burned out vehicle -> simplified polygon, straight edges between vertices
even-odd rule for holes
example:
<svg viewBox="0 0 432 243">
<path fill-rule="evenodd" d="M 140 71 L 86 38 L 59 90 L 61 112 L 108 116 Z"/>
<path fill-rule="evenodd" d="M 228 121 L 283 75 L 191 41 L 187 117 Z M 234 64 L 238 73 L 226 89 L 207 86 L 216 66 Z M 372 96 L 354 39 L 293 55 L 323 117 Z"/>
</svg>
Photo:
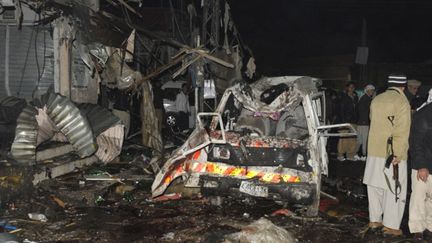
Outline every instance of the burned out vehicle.
<svg viewBox="0 0 432 243">
<path fill-rule="evenodd" d="M 199 113 L 197 117 L 197 126 L 185 143 L 171 155 L 158 173 L 152 186 L 153 197 L 162 196 L 171 184 L 181 182 L 186 187 L 197 187 L 204 196 L 221 196 L 258 197 L 300 205 L 304 208 L 307 215 L 317 215 L 320 195 L 321 174 L 326 174 L 328 161 L 326 146 L 327 136 L 354 136 L 356 131 L 348 124 L 325 125 L 325 103 L 324 94 L 317 89 L 321 81 L 315 78 L 299 76 L 283 76 L 285 77 L 263 78 L 252 84 L 238 84 L 226 90 L 215 113 Z M 327 130 L 339 127 L 346 127 L 347 133 L 330 134 Z"/>
</svg>

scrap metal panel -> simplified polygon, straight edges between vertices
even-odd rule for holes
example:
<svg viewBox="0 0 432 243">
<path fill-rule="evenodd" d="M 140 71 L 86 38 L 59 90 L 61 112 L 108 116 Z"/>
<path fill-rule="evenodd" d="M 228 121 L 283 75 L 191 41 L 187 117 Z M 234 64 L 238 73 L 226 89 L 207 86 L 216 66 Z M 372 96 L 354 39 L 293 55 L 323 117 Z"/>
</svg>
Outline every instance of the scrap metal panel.
<svg viewBox="0 0 432 243">
<path fill-rule="evenodd" d="M 17 25 L 0 25 L 0 97 L 7 96 L 5 85 L 6 78 L 4 74 L 8 73 L 10 95 L 28 99 L 32 99 L 32 94 L 38 82 L 38 69 L 42 76 L 39 83 L 39 92 L 44 94 L 47 89 L 54 81 L 53 75 L 54 71 L 53 46 L 53 42 L 48 29 L 42 27 L 22 26 L 22 30 L 18 30 Z M 38 64 L 36 58 L 35 47 L 37 49 Z M 6 57 L 7 50 L 9 55 Z M 9 34 L 5 35 L 8 30 Z M 8 45 L 8 50 L 5 49 Z M 45 57 L 45 65 L 44 62 L 44 55 Z M 9 40 L 7 43 L 7 36 Z"/>
<path fill-rule="evenodd" d="M 76 106 L 67 98 L 57 94 L 50 94 L 47 104 L 47 112 L 48 116 L 52 119 L 58 129 L 67 137 L 69 141 L 74 147 L 76 151 L 81 158 L 89 156 L 95 153 L 97 149 L 97 146 L 93 134 L 92 130 L 88 121 Z"/>
<path fill-rule="evenodd" d="M 35 117 L 38 113 L 36 109 L 30 105 L 27 105 L 23 110 L 19 116 L 17 120 L 17 124 L 15 132 L 15 138 L 11 148 L 11 153 L 16 160 L 20 163 L 25 164 L 34 163 L 36 156 L 36 145 L 38 130 L 38 124 Z"/>
</svg>

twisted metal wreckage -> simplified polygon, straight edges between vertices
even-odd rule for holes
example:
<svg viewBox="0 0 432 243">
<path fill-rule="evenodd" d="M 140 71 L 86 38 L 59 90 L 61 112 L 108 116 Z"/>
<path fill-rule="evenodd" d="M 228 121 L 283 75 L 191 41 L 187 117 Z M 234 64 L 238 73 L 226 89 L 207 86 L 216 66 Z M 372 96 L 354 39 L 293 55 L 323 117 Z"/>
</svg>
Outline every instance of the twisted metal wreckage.
<svg viewBox="0 0 432 243">
<path fill-rule="evenodd" d="M 200 43 L 200 37 L 191 35 L 195 27 L 196 12 L 192 4 L 187 6 L 190 22 L 189 31 L 181 32 L 179 24 L 175 23 L 177 30 L 172 36 L 167 37 L 163 32 L 149 31 L 142 26 L 144 16 L 138 11 L 146 11 L 124 1 L 44 1 L 22 0 L 15 3 L 20 16 L 24 5 L 37 13 L 36 25 L 51 25 L 54 49 L 54 89 L 39 97 L 33 93 L 33 102 L 27 104 L 18 117 L 15 135 L 11 148 L 11 154 L 20 164 L 29 164 L 73 151 L 82 159 L 74 162 L 73 166 L 63 166 L 55 172 L 55 168 L 51 168 L 49 175 L 36 175 L 34 183 L 72 171 L 75 167 L 79 167 L 99 161 L 106 163 L 112 160 L 120 154 L 124 137 L 124 123 L 106 109 L 89 103 L 96 103 L 99 90 L 99 83 L 107 87 L 126 91 L 132 93 L 140 93 L 142 97 L 141 112 L 146 115 L 142 117 L 141 133 L 143 145 L 155 150 L 153 161 L 159 161 L 162 155 L 156 151 L 163 151 L 161 136 L 152 100 L 152 93 L 150 81 L 170 71 L 172 79 L 184 74 L 186 70 L 194 73 L 197 85 L 202 85 L 204 77 L 203 65 L 208 65 L 210 71 L 219 72 L 218 77 L 229 83 L 241 76 L 240 42 L 235 27 L 230 19 L 229 6 L 225 3 L 223 27 L 225 34 L 223 45 L 210 51 L 205 46 L 219 42 L 220 36 L 214 37 L 205 30 Z M 85 67 L 83 78 L 88 83 L 84 90 L 79 84 L 73 84 L 74 68 L 77 56 Z M 60 148 L 48 151 L 37 151 L 38 146 L 47 141 L 57 141 L 70 143 Z M 135 55 L 136 47 L 145 48 L 149 57 L 146 61 L 140 60 L 140 56 Z M 209 16 L 202 28 L 211 24 L 212 31 L 220 21 L 211 21 Z M 190 32 L 189 41 L 195 48 L 185 44 L 185 38 L 181 35 Z M 131 60 L 138 64 L 134 69 L 128 65 Z M 18 18 L 18 29 L 23 18 Z M 160 47 L 164 48 L 165 53 L 160 54 Z M 225 69 L 235 69 L 234 75 L 229 71 Z M 177 67 L 175 73 L 170 70 Z M 249 75 L 254 72 L 249 68 Z M 205 13 L 210 10 L 206 7 Z M 177 49 L 177 53 L 171 54 Z M 220 75 L 224 72 L 229 74 Z"/>
<path fill-rule="evenodd" d="M 72 44 L 78 46 L 79 54 L 88 69 L 89 79 L 110 87 L 136 92 L 140 90 L 143 98 L 141 112 L 145 112 L 142 121 L 143 144 L 155 151 L 151 164 L 156 175 L 152 187 L 152 195 L 156 198 L 165 194 L 170 185 L 184 183 L 185 187 L 197 188 L 205 195 L 227 195 L 260 197 L 289 202 L 306 206 L 309 215 L 316 215 L 320 196 L 321 174 L 327 174 L 326 136 L 352 136 L 356 131 L 348 124 L 325 125 L 325 107 L 323 94 L 317 90 L 320 80 L 310 77 L 285 77 L 263 78 L 250 85 L 242 82 L 233 85 L 235 80 L 242 80 L 242 46 L 229 15 L 229 7 L 226 2 L 223 21 L 208 21 L 213 18 L 204 18 L 201 35 L 193 35 L 195 30 L 193 22 L 196 12 L 192 4 L 187 7 L 190 19 L 190 46 L 177 40 L 182 38 L 179 25 L 173 31 L 181 36 L 177 39 L 163 37 L 142 27 L 137 23 L 144 16 L 124 1 L 108 1 L 110 5 L 124 14 L 123 20 L 115 15 L 115 11 L 106 11 L 102 8 L 95 11 L 88 6 L 84 8 L 76 1 L 68 1 L 68 5 L 55 0 L 41 6 L 39 1 L 28 1 L 33 8 L 46 11 L 45 18 L 39 22 L 50 20 L 55 27 L 54 39 L 58 49 L 67 55 Z M 67 150 L 74 150 L 82 158 L 96 158 L 105 162 L 110 161 L 120 153 L 124 134 L 121 121 L 107 118 L 106 126 L 98 126 L 100 119 L 112 116 L 108 111 L 92 111 L 98 108 L 87 105 L 76 105 L 72 102 L 78 96 L 68 89 L 68 77 L 63 77 L 65 70 L 61 71 L 62 63 L 60 59 L 60 72 L 56 89 L 62 95 L 48 94 L 37 108 L 28 105 L 19 116 L 12 153 L 17 160 L 27 163 L 38 159 L 37 145 L 48 139 L 71 142 Z M 225 91 L 215 112 L 208 113 L 202 112 L 197 114 L 197 126 L 185 143 L 173 152 L 160 169 L 158 162 L 163 160 L 161 138 L 155 117 L 150 80 L 160 76 L 174 68 L 178 69 L 170 74 L 170 78 L 176 78 L 188 70 L 197 87 L 204 84 L 205 71 L 215 75 L 217 89 Z M 167 53 L 178 48 L 178 52 L 164 61 L 154 52 L 143 46 L 148 52 L 151 62 L 147 62 L 145 71 L 135 71 L 124 61 L 134 54 L 133 38 L 144 38 L 149 42 L 167 45 Z M 212 3 L 214 8 L 203 7 L 204 15 L 213 9 L 213 16 L 220 14 L 218 1 L 203 1 L 203 3 Z M 255 69 L 252 56 L 247 63 L 245 74 L 251 78 Z M 330 134 L 326 130 L 346 126 L 350 131 L 344 134 Z M 219 45 L 220 22 L 225 33 L 223 45 Z M 35 183 L 44 179 L 43 175 L 35 176 Z M 112 38 L 103 38 L 108 32 Z M 208 46 L 217 47 L 208 52 Z M 52 178 L 60 173 L 51 172 Z M 79 165 L 84 165 L 90 161 L 86 160 Z M 204 70 L 204 64 L 210 66 Z"/>
<path fill-rule="evenodd" d="M 317 89 L 321 81 L 310 77 L 285 76 L 284 77 L 263 78 L 250 85 L 241 83 L 226 90 L 215 112 L 198 114 L 198 124 L 186 142 L 170 156 L 156 176 L 152 186 L 153 197 L 158 197 L 166 193 L 169 185 L 181 183 L 187 188 L 198 188 L 202 194 L 209 196 L 257 197 L 286 202 L 305 206 L 307 215 L 316 215 L 318 211 L 321 185 L 321 174 L 328 174 L 326 144 L 328 136 L 355 136 L 355 129 L 349 124 L 325 125 L 325 111 L 324 94 Z M 349 132 L 336 134 L 328 133 L 328 129 L 346 127 Z"/>
</svg>

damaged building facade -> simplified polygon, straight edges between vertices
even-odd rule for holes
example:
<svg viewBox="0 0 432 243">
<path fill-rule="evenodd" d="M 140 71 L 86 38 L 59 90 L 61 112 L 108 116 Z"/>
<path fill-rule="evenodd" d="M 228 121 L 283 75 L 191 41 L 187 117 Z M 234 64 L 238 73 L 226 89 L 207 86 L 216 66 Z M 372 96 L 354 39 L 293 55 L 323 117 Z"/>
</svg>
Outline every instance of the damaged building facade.
<svg viewBox="0 0 432 243">
<path fill-rule="evenodd" d="M 6 98 L 1 101 L 6 121 L 10 128 L 17 124 L 16 133 L 12 141 L 11 129 L 5 129 L 5 144 L 11 147 L 11 154 L 14 159 L 23 163 L 34 162 L 38 145 L 48 140 L 69 142 L 76 153 L 82 158 L 101 153 L 112 153 L 101 160 L 107 162 L 118 156 L 124 138 L 141 135 L 143 145 L 161 153 L 163 149 L 161 130 L 153 104 L 152 85 L 178 79 L 185 80 L 195 91 L 196 103 L 194 113 L 204 107 L 204 84 L 209 84 L 214 94 L 211 98 L 215 99 L 215 84 L 219 92 L 241 78 L 243 50 L 229 12 L 229 5 L 224 2 L 203 2 L 198 14 L 194 3 L 185 4 L 181 1 L 161 1 L 161 5 L 154 3 L 129 2 L 81 1 L 4 1 L 1 29 L 5 34 L 1 44 L 6 47 L 2 51 L 1 96 Z M 97 119 L 111 120 L 103 129 L 116 131 L 107 131 L 93 128 L 90 124 Z M 14 109 L 14 117 L 6 118 L 11 110 L 18 102 L 21 114 Z M 99 114 L 83 109 L 88 108 L 93 103 Z M 113 113 L 120 121 L 111 119 Z M 13 45 L 27 45 L 26 49 Z M 213 107 L 218 102 L 213 100 Z"/>
</svg>

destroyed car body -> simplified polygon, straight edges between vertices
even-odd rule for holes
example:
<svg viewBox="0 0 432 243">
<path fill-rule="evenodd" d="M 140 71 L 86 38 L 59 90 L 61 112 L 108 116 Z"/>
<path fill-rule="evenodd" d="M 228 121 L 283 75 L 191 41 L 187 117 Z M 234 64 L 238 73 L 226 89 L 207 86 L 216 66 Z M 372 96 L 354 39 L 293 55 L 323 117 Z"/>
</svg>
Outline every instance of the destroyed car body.
<svg viewBox="0 0 432 243">
<path fill-rule="evenodd" d="M 160 197 L 173 182 L 183 182 L 185 187 L 198 187 L 203 196 L 240 196 L 265 198 L 305 206 L 308 215 L 317 215 L 320 195 L 321 174 L 327 174 L 327 162 L 326 141 L 328 136 L 355 136 L 355 131 L 350 124 L 324 125 L 325 107 L 324 94 L 318 91 L 320 80 L 309 77 L 286 76 L 271 78 L 263 78 L 252 84 L 238 84 L 226 90 L 215 113 L 198 113 L 197 126 L 189 138 L 166 162 L 156 176 L 152 188 L 153 197 Z M 334 134 L 327 133 L 329 128 L 346 127 L 349 132 Z"/>
</svg>

